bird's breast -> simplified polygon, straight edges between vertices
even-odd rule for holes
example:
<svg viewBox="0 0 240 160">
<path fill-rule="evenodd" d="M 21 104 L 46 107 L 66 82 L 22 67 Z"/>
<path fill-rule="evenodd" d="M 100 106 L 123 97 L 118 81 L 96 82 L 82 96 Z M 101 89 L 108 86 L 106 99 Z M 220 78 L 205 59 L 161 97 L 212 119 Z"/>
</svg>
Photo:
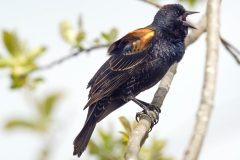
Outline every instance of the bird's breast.
<svg viewBox="0 0 240 160">
<path fill-rule="evenodd" d="M 171 39 L 159 38 L 153 46 L 150 54 L 156 58 L 159 58 L 166 63 L 172 64 L 176 62 L 179 62 L 182 58 L 185 51 L 184 43 L 182 40 L 178 40 L 174 39 L 174 40 Z"/>
<path fill-rule="evenodd" d="M 165 74 L 169 68 L 170 66 L 167 64 L 162 62 L 160 58 L 158 58 L 156 59 L 151 61 L 142 66 L 137 73 L 133 76 L 129 82 L 134 82 L 131 84 L 127 84 L 133 88 L 133 93 L 137 94 L 136 95 L 145 90 L 150 88 L 159 82 Z"/>
</svg>

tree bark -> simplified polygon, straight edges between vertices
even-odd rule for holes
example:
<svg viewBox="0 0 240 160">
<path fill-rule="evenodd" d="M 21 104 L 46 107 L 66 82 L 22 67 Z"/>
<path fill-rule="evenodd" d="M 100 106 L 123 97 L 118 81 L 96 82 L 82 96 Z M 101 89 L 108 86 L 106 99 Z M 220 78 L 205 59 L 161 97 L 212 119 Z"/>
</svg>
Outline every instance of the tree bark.
<svg viewBox="0 0 240 160">
<path fill-rule="evenodd" d="M 221 0 L 209 0 L 207 6 L 207 46 L 205 68 L 204 82 L 203 84 L 201 100 L 198 111 L 196 117 L 196 121 L 190 141 L 182 160 L 197 160 L 199 156 L 202 147 L 207 131 L 214 103 L 215 92 L 217 75 L 218 57 L 220 37 L 219 34 L 220 22 L 219 18 L 220 14 L 220 4 Z"/>
</svg>

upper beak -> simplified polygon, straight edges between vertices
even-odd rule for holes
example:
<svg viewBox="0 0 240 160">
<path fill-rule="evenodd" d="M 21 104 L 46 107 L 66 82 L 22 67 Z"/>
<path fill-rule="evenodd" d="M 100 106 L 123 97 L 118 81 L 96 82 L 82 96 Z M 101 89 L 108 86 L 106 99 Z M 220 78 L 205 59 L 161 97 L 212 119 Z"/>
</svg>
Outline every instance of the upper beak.
<svg viewBox="0 0 240 160">
<path fill-rule="evenodd" d="M 192 11 L 186 11 L 185 14 L 187 16 L 193 14 L 199 13 L 200 12 Z"/>
<path fill-rule="evenodd" d="M 198 29 L 195 27 L 190 23 L 186 21 L 186 17 L 189 15 L 195 14 L 200 12 L 192 11 L 186 11 L 183 16 L 185 20 L 183 20 L 183 25 L 187 26 L 188 27 L 194 29 Z"/>
</svg>

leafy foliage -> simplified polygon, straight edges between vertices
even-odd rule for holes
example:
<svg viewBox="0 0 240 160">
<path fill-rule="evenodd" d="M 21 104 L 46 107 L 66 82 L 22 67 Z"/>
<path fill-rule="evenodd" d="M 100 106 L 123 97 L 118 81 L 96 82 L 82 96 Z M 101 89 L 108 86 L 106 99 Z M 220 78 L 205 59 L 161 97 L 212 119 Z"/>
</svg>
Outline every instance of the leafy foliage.
<svg viewBox="0 0 240 160">
<path fill-rule="evenodd" d="M 54 93 L 45 97 L 42 101 L 38 102 L 37 100 L 36 105 L 35 109 L 38 115 L 33 119 L 15 118 L 8 120 L 5 124 L 5 128 L 9 130 L 10 129 L 20 128 L 34 130 L 32 131 L 39 132 L 45 132 L 48 130 L 50 123 L 51 125 L 52 113 L 54 112 L 52 112 L 55 107 L 57 102 L 60 98 L 61 97 L 59 93 Z"/>
<path fill-rule="evenodd" d="M 23 53 L 25 51 L 25 47 L 24 47 L 23 43 L 21 43 L 15 33 L 7 32 L 8 31 L 3 31 L 3 41 L 5 46 L 8 51 L 12 56 L 17 56 L 21 54 L 19 53 Z"/>
<path fill-rule="evenodd" d="M 148 146 L 147 147 L 143 146 L 141 149 L 141 151 L 139 155 L 139 160 L 173 160 L 173 158 L 169 156 L 164 155 L 163 152 L 162 152 L 166 144 L 167 143 L 163 140 L 158 139 L 154 138 L 151 139 L 151 144 Z"/>
<path fill-rule="evenodd" d="M 85 40 L 86 36 L 86 34 L 83 28 L 82 18 L 80 16 L 77 30 L 74 30 L 73 28 L 68 21 L 62 21 L 60 24 L 60 33 L 62 37 L 64 40 L 75 48 L 82 48 L 83 50 L 83 41 Z"/>
<path fill-rule="evenodd" d="M 86 43 L 87 35 L 83 27 L 83 21 L 81 17 L 80 17 L 78 22 L 78 26 L 77 29 L 74 29 L 71 24 L 67 21 L 62 21 L 60 24 L 60 32 L 62 37 L 64 41 L 71 45 L 73 48 L 77 48 L 81 50 L 81 49 L 85 49 L 87 44 Z M 101 45 L 109 45 L 115 41 L 117 37 L 118 33 L 118 30 L 114 27 L 109 30 L 111 31 L 105 32 L 101 32 L 99 37 L 98 37 L 91 41 L 92 46 L 88 46 L 89 48 Z"/>
<path fill-rule="evenodd" d="M 113 43 L 116 39 L 118 34 L 118 30 L 117 29 L 113 27 L 109 32 L 103 32 L 102 31 L 101 36 L 107 43 L 108 44 L 109 44 Z"/>
<path fill-rule="evenodd" d="M 17 119 L 12 119 L 8 121 L 5 125 L 5 128 L 8 129 L 13 129 L 18 127 L 31 129 L 32 130 L 38 130 L 39 128 L 37 124 L 38 123 L 31 120 L 19 119 L 15 118 Z"/>
<path fill-rule="evenodd" d="M 124 131 L 122 131 L 118 132 L 123 136 L 119 139 L 116 139 L 113 134 L 115 132 L 111 131 L 113 130 L 109 131 L 98 130 L 98 135 L 101 141 L 97 142 L 92 140 L 91 139 L 88 146 L 88 150 L 90 154 L 95 156 L 100 160 L 123 160 L 124 158 L 123 156 L 126 149 L 129 137 L 132 131 L 136 126 L 137 124 L 135 120 L 132 124 L 127 118 L 123 117 L 120 117 L 119 119 L 124 129 Z M 173 158 L 166 156 L 163 154 L 163 150 L 166 144 L 166 142 L 165 141 L 154 138 L 153 138 L 151 144 L 147 146 L 143 146 L 139 155 L 139 160 L 173 160 Z"/>
<path fill-rule="evenodd" d="M 112 27 L 109 32 L 101 32 L 99 37 L 98 37 L 93 40 L 93 44 L 96 46 L 101 45 L 109 45 L 113 43 L 117 38 L 118 34 L 118 32 L 117 28 L 113 27 Z"/>
<path fill-rule="evenodd" d="M 24 86 L 34 87 L 35 84 L 39 82 L 40 77 L 34 78 L 29 78 L 29 74 L 33 71 L 37 69 L 37 64 L 35 63 L 36 59 L 46 51 L 46 47 L 42 46 L 37 47 L 35 48 L 29 49 L 24 42 L 20 40 L 16 33 L 12 31 L 3 31 L 2 34 L 2 38 L 4 46 L 8 52 L 8 56 L 6 57 L 0 57 L 0 68 L 9 68 L 10 70 L 10 77 L 12 81 L 11 88 L 15 89 L 20 88 Z"/>
<path fill-rule="evenodd" d="M 191 6 L 195 6 L 198 2 L 204 1 L 202 0 L 180 0 L 187 3 Z"/>
<path fill-rule="evenodd" d="M 91 140 L 89 144 L 89 153 L 96 156 L 99 160 L 114 160 L 123 159 L 124 147 L 121 143 L 121 141 L 120 141 L 113 136 L 113 132 L 106 132 L 102 130 L 98 130 L 99 138 L 100 136 L 100 141 L 97 143 Z"/>
</svg>

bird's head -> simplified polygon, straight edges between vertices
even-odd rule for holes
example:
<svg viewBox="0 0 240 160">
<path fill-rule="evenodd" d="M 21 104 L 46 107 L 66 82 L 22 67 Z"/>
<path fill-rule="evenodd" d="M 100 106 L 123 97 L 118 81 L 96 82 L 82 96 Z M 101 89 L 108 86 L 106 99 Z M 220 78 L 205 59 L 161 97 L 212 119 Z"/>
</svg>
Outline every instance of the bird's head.
<svg viewBox="0 0 240 160">
<path fill-rule="evenodd" d="M 181 35 L 186 36 L 187 34 L 188 28 L 196 29 L 195 27 L 185 20 L 187 16 L 199 12 L 189 11 L 185 10 L 183 6 L 179 4 L 169 4 L 164 6 L 157 12 L 157 13 L 154 18 L 152 25 L 155 28 L 159 29 L 159 31 L 161 31 L 168 32 L 168 33 L 176 35 L 176 36 Z"/>
</svg>

